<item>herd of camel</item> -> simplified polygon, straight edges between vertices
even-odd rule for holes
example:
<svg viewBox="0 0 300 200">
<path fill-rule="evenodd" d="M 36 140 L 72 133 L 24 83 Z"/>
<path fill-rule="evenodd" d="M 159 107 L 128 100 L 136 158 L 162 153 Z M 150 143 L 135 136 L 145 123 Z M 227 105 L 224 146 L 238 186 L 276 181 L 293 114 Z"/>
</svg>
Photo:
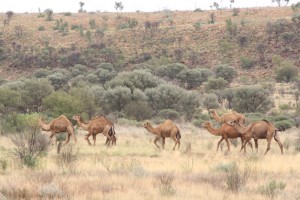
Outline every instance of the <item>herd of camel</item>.
<svg viewBox="0 0 300 200">
<path fill-rule="evenodd" d="M 253 149 L 251 141 L 252 137 L 254 139 L 256 151 L 258 151 L 258 139 L 267 139 L 267 147 L 265 154 L 270 150 L 270 144 L 273 137 L 278 144 L 283 155 L 283 146 L 277 133 L 279 130 L 274 127 L 274 125 L 266 120 L 257 121 L 251 123 L 247 126 L 245 126 L 245 116 L 237 112 L 233 111 L 220 116 L 217 114 L 216 110 L 212 109 L 208 111 L 214 119 L 223 124 L 218 128 L 214 128 L 210 122 L 204 122 L 202 126 L 212 134 L 221 137 L 217 145 L 217 152 L 222 141 L 225 140 L 229 151 L 230 151 L 230 145 L 228 139 L 237 138 L 241 138 L 241 152 L 244 148 L 244 152 L 246 152 L 246 143 Z M 113 123 L 104 116 L 97 116 L 85 123 L 79 115 L 76 115 L 71 118 L 76 121 L 79 127 L 88 132 L 85 136 L 85 140 L 91 145 L 89 138 L 91 135 L 93 138 L 93 144 L 95 147 L 96 141 L 96 135 L 100 133 L 107 137 L 105 145 L 116 145 L 116 136 Z M 158 149 L 160 146 L 156 142 L 162 138 L 162 148 L 164 148 L 166 137 L 170 137 L 175 143 L 173 149 L 174 151 L 177 145 L 179 150 L 181 135 L 180 130 L 177 125 L 168 119 L 158 126 L 154 127 L 148 122 L 143 125 L 144 128 L 155 135 L 154 143 Z M 51 131 L 50 140 L 56 133 L 66 132 L 67 136 L 64 144 L 67 144 L 72 136 L 76 144 L 78 142 L 74 133 L 74 127 L 70 121 L 66 116 L 62 115 L 54 119 L 49 123 L 45 123 L 43 119 L 39 117 L 39 125 L 43 131 Z"/>
</svg>

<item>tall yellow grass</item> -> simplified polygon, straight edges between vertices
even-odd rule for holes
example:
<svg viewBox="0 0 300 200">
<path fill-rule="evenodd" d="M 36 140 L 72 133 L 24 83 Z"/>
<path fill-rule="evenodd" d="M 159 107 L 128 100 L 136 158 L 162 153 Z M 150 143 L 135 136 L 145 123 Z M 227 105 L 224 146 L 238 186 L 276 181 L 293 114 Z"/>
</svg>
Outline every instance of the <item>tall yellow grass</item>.
<svg viewBox="0 0 300 200">
<path fill-rule="evenodd" d="M 116 125 L 117 137 L 117 146 L 108 148 L 104 145 L 105 139 L 103 135 L 98 135 L 96 146 L 88 146 L 83 136 L 85 132 L 78 132 L 78 145 L 71 144 L 78 153 L 78 159 L 73 170 L 63 169 L 57 165 L 56 147 L 52 146 L 48 154 L 40 160 L 38 167 L 34 169 L 20 168 L 11 156 L 10 151 L 13 147 L 8 137 L 0 136 L 0 160 L 8 162 L 7 170 L 0 168 L 0 199 L 105 199 L 150 199 L 238 199 L 245 200 L 253 199 L 257 200 L 270 198 L 267 193 L 260 192 L 259 187 L 265 186 L 272 181 L 282 182 L 287 186 L 283 189 L 275 191 L 275 199 L 299 199 L 300 173 L 299 165 L 300 161 L 300 154 L 294 150 L 294 142 L 300 129 L 293 129 L 280 135 L 283 142 L 289 143 L 289 148 L 284 150 L 284 155 L 280 155 L 280 150 L 276 142 L 272 140 L 270 153 L 263 155 L 266 148 L 266 141 L 259 141 L 259 150 L 257 154 L 248 148 L 246 154 L 239 152 L 240 144 L 236 147 L 231 144 L 231 152 L 227 152 L 226 144 L 223 145 L 222 151 L 216 152 L 216 146 L 219 138 L 211 135 L 205 130 L 183 124 L 181 125 L 182 133 L 182 145 L 179 151 L 172 151 L 173 143 L 172 139 L 166 139 L 166 145 L 164 150 L 158 150 L 153 143 L 154 136 L 141 127 L 137 127 Z M 234 163 L 238 166 L 240 174 L 249 169 L 250 176 L 238 192 L 231 191 L 226 184 L 228 171 Z M 171 175 L 173 179 L 170 185 L 164 186 L 161 179 L 163 175 Z"/>
</svg>

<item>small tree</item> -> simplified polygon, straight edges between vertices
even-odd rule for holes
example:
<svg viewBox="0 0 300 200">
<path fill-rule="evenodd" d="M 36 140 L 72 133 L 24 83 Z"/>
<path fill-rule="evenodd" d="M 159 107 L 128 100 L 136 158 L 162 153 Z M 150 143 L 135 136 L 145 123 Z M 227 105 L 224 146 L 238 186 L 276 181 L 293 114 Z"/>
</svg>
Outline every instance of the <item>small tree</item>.
<svg viewBox="0 0 300 200">
<path fill-rule="evenodd" d="M 50 21 L 54 18 L 52 18 L 53 14 L 53 10 L 51 9 L 47 9 L 43 12 L 46 14 L 46 21 Z"/>
<path fill-rule="evenodd" d="M 115 5 L 114 6 L 117 12 L 122 11 L 124 7 L 122 3 L 123 2 L 115 2 Z"/>
<path fill-rule="evenodd" d="M 230 83 L 231 83 L 236 76 L 237 74 L 236 70 L 234 68 L 227 65 L 220 65 L 216 67 L 216 75 L 217 79 L 219 77 L 225 78 L 224 79 Z"/>
<path fill-rule="evenodd" d="M 279 82 L 288 82 L 292 81 L 296 76 L 297 78 L 298 72 L 298 68 L 291 63 L 289 62 L 283 62 L 280 67 L 276 70 L 276 80 Z"/>
<path fill-rule="evenodd" d="M 80 8 L 78 12 L 83 13 L 84 12 L 83 7 L 85 3 L 83 2 L 79 2 Z"/>
<path fill-rule="evenodd" d="M 210 94 L 206 94 L 203 98 L 202 101 L 203 107 L 205 107 L 207 111 L 210 109 L 214 109 L 219 107 L 218 99 L 217 95 L 216 95 L 212 93 L 208 93 Z"/>
</svg>

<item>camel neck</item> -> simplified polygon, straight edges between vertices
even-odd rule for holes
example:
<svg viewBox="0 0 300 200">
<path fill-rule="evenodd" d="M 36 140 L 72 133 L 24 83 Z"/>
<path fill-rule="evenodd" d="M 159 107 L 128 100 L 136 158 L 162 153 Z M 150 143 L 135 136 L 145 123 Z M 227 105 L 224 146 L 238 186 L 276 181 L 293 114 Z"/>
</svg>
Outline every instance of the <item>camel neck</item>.
<svg viewBox="0 0 300 200">
<path fill-rule="evenodd" d="M 241 134 L 242 134 L 246 133 L 248 129 L 250 126 L 246 127 L 243 127 L 239 125 L 236 123 L 234 123 L 233 127 Z"/>
<path fill-rule="evenodd" d="M 205 128 L 213 135 L 217 135 L 216 136 L 220 135 L 219 131 L 216 129 L 215 129 L 210 125 Z"/>
<path fill-rule="evenodd" d="M 41 120 L 39 121 L 39 125 L 43 131 L 50 131 L 50 124 L 51 123 L 47 124 Z"/>
<path fill-rule="evenodd" d="M 150 132 L 154 134 L 156 134 L 156 128 L 153 127 L 149 124 L 150 125 L 145 128 Z"/>
<path fill-rule="evenodd" d="M 213 111 L 212 116 L 216 121 L 221 122 L 222 121 L 221 118 L 221 116 L 220 118 L 216 112 L 214 112 Z"/>
<path fill-rule="evenodd" d="M 88 128 L 88 124 L 85 123 L 80 120 L 82 119 L 78 119 L 76 120 L 78 124 L 82 129 L 87 130 Z"/>
</svg>

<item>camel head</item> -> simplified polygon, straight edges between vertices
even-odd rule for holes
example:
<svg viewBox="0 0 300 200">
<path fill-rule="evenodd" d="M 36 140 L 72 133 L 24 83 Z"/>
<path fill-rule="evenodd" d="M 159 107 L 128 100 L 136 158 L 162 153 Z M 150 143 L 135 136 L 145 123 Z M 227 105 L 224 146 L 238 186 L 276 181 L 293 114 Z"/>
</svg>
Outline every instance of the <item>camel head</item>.
<svg viewBox="0 0 300 200">
<path fill-rule="evenodd" d="M 76 120 L 76 121 L 81 119 L 80 115 L 75 115 L 71 118 L 74 120 Z"/>
<path fill-rule="evenodd" d="M 227 124 L 231 126 L 235 126 L 233 125 L 238 124 L 238 121 L 237 123 L 234 119 L 234 121 L 226 121 L 226 125 Z"/>
<path fill-rule="evenodd" d="M 210 127 L 211 125 L 211 123 L 207 121 L 203 123 L 202 126 L 204 128 Z"/>
<path fill-rule="evenodd" d="M 216 110 L 214 109 L 209 109 L 209 113 L 212 114 L 216 113 Z"/>
<path fill-rule="evenodd" d="M 151 125 L 149 122 L 146 123 L 142 126 L 147 129 L 152 126 Z"/>
</svg>

